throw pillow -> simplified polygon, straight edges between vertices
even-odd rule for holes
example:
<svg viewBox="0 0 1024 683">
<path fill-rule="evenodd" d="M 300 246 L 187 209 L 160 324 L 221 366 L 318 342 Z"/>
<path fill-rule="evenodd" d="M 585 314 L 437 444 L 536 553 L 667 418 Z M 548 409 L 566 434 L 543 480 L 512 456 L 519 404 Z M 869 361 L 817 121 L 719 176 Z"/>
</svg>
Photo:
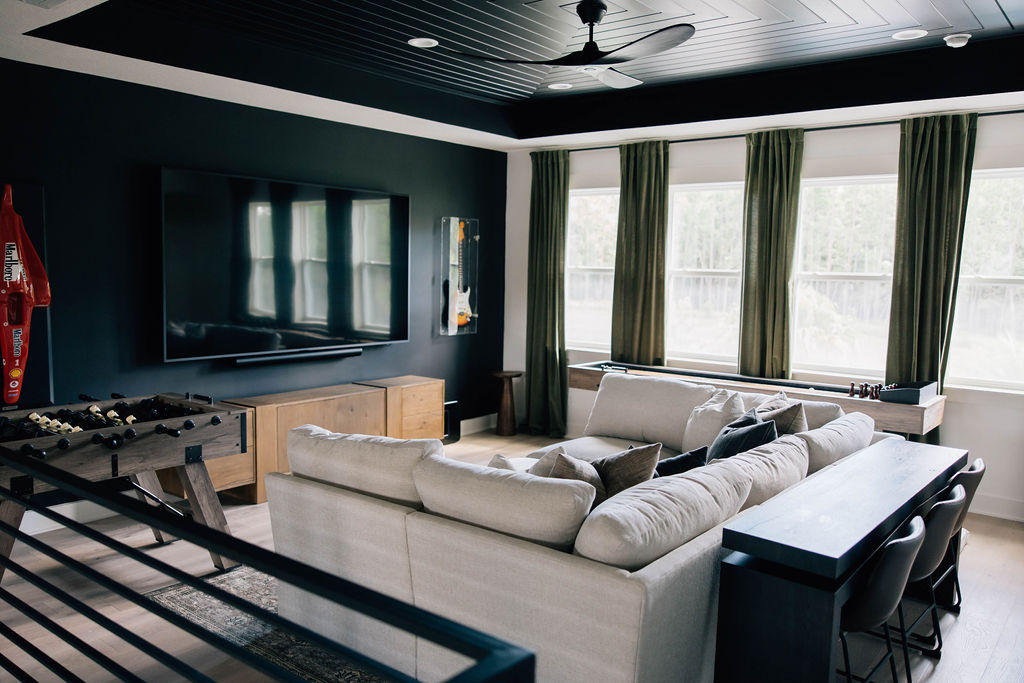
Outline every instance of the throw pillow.
<svg viewBox="0 0 1024 683">
<path fill-rule="evenodd" d="M 606 496 L 610 498 L 620 492 L 637 484 L 651 479 L 658 461 L 662 444 L 656 443 L 630 449 L 595 460 L 591 463 L 598 473 L 605 487 Z"/>
<path fill-rule="evenodd" d="M 758 420 L 752 424 L 745 424 L 750 419 L 746 416 L 754 410 L 752 409 L 740 419 L 723 428 L 709 448 L 708 457 L 709 461 L 726 458 L 775 440 L 778 437 L 774 421 L 765 422 Z M 742 424 L 746 426 L 737 426 Z"/>
<path fill-rule="evenodd" d="M 537 462 L 528 469 L 527 472 L 534 475 L 544 477 L 550 477 L 557 456 L 566 454 L 564 447 L 559 446 L 544 454 Z"/>
<path fill-rule="evenodd" d="M 507 457 L 502 454 L 495 454 L 488 464 L 488 466 L 497 469 L 510 470 L 515 471 L 515 468 Z"/>
<path fill-rule="evenodd" d="M 792 434 L 808 430 L 807 422 L 803 405 L 800 401 L 788 399 L 784 392 L 780 392 L 756 407 L 756 413 L 762 421 L 774 420 L 778 434 Z"/>
<path fill-rule="evenodd" d="M 687 420 L 682 441 L 682 450 L 687 451 L 712 443 L 723 427 L 745 414 L 742 399 L 737 392 L 722 389 L 716 392 L 709 400 L 693 409 Z"/>
<path fill-rule="evenodd" d="M 682 473 L 706 464 L 708 451 L 709 447 L 705 445 L 685 453 L 659 461 L 656 466 L 655 471 L 655 476 L 668 476 Z"/>
<path fill-rule="evenodd" d="M 605 486 L 598 472 L 590 462 L 578 459 L 563 453 L 558 453 L 554 459 L 554 464 L 548 476 L 552 478 L 580 480 L 592 484 L 597 492 L 593 505 L 598 505 L 607 498 Z"/>
</svg>

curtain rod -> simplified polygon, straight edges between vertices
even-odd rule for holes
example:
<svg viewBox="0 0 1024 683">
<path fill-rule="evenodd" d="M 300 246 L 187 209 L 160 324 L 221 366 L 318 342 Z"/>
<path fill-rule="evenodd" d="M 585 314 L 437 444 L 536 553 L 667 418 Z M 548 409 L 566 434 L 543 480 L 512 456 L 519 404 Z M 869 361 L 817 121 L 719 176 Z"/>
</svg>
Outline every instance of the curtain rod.
<svg viewBox="0 0 1024 683">
<path fill-rule="evenodd" d="M 804 128 L 804 132 L 814 132 L 832 130 L 862 128 L 896 124 L 901 119 L 855 124 L 847 124 Z M 705 137 L 673 139 L 668 140 L 668 144 L 675 144 L 691 142 L 721 140 L 741 138 L 745 138 L 746 133 Z M 607 149 L 614 149 L 625 143 L 569 149 L 569 152 L 593 151 Z M 1024 109 L 1017 110 L 979 113 L 978 117 L 1019 114 L 1024 113 Z"/>
</svg>

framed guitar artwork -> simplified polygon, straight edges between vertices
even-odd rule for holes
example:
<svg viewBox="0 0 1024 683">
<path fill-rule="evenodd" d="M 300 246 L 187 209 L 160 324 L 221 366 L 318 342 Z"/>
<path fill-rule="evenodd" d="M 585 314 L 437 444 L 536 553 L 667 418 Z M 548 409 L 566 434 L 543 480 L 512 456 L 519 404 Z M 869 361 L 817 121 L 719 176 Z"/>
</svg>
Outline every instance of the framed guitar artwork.
<svg viewBox="0 0 1024 683">
<path fill-rule="evenodd" d="M 440 244 L 441 315 L 439 333 L 444 336 L 452 336 L 475 333 L 480 313 L 477 306 L 477 270 L 479 239 L 480 240 L 478 219 L 455 217 L 445 217 L 441 219 Z"/>
</svg>

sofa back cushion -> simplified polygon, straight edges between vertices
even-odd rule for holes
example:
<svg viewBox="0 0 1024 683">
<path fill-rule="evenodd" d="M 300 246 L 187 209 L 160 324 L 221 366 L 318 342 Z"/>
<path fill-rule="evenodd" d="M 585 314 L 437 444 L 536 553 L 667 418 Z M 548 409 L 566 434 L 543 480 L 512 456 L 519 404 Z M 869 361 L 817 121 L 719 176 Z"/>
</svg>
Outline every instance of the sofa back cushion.
<svg viewBox="0 0 1024 683">
<path fill-rule="evenodd" d="M 733 468 L 745 473 L 751 477 L 752 483 L 748 497 L 742 507 L 744 509 L 760 504 L 801 480 L 808 474 L 808 446 L 804 440 L 793 435 L 785 435 L 771 442 L 722 460 L 716 460 L 709 465 L 716 467 Z"/>
<path fill-rule="evenodd" d="M 452 460 L 433 453 L 417 464 L 413 471 L 415 486 L 426 510 L 447 517 L 554 547 L 570 547 L 596 496 L 595 487 L 583 481 L 540 477 L 528 473 L 503 470 Z"/>
<path fill-rule="evenodd" d="M 832 421 L 822 427 L 797 434 L 796 436 L 804 440 L 808 445 L 809 464 L 808 473 L 811 474 L 869 445 L 873 436 L 874 420 L 864 413 L 850 413 Z"/>
<path fill-rule="evenodd" d="M 417 439 L 405 440 L 386 437 L 335 433 L 314 425 L 304 425 L 290 430 L 287 437 L 288 457 L 292 473 L 306 478 L 342 486 L 354 490 L 409 505 L 418 506 L 421 501 L 412 476 L 414 466 L 426 456 L 443 454 L 443 446 L 438 439 Z"/>
<path fill-rule="evenodd" d="M 609 436 L 649 443 L 660 442 L 677 453 L 682 451 L 682 440 L 686 422 L 694 408 L 708 400 L 716 392 L 715 388 L 708 385 L 700 385 L 673 379 L 613 373 L 606 373 L 602 380 L 584 434 L 588 436 Z"/>
<path fill-rule="evenodd" d="M 585 557 L 607 564 L 629 570 L 639 569 L 736 514 L 748 496 L 753 481 L 749 475 L 734 468 L 715 468 L 705 466 L 682 474 L 658 478 L 637 485 L 611 498 L 593 510 L 579 531 L 574 548 L 575 552 Z"/>
</svg>

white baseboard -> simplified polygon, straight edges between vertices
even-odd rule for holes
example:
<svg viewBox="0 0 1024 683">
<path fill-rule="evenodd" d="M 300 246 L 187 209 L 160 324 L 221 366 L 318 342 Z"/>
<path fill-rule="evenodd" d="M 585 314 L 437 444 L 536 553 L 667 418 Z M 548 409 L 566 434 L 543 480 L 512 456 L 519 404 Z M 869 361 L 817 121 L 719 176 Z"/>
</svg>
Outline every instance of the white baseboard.
<svg viewBox="0 0 1024 683">
<path fill-rule="evenodd" d="M 50 509 L 75 521 L 86 523 L 116 515 L 106 508 L 89 501 L 76 501 L 55 506 Z M 19 530 L 30 535 L 34 535 L 61 528 L 62 525 L 32 511 L 28 511 L 25 515 Z"/>
<path fill-rule="evenodd" d="M 461 434 L 466 435 L 485 431 L 496 427 L 497 423 L 497 414 L 494 413 L 474 418 L 463 420 L 460 423 Z"/>
<path fill-rule="evenodd" d="M 1024 523 L 1024 501 L 1016 499 L 977 493 L 972 501 L 970 512 Z"/>
</svg>

